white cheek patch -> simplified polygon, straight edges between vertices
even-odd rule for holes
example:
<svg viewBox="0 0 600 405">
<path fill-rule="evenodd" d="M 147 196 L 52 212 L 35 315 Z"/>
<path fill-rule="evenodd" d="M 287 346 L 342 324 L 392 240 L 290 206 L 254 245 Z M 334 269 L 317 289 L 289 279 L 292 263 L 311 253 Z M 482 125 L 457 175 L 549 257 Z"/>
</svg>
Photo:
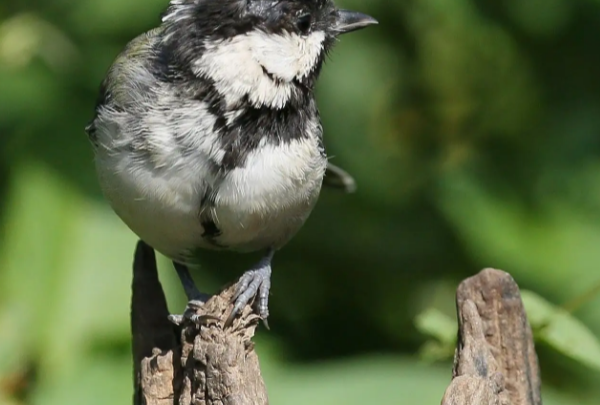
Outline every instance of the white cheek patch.
<svg viewBox="0 0 600 405">
<path fill-rule="evenodd" d="M 323 50 L 324 32 L 317 32 L 305 37 L 294 34 L 286 33 L 279 35 L 270 34 L 260 31 L 254 31 L 246 34 L 237 36 L 231 39 L 205 43 L 206 52 L 194 63 L 194 72 L 198 75 L 204 75 L 214 80 L 219 93 L 225 97 L 228 104 L 233 105 L 245 96 L 249 97 L 251 103 L 256 106 L 268 106 L 272 108 L 283 108 L 296 89 L 293 80 L 303 78 L 313 70 Z"/>
<path fill-rule="evenodd" d="M 313 70 L 323 50 L 323 44 L 325 37 L 324 32 L 315 32 L 307 36 L 300 36 L 296 34 L 286 33 L 279 35 L 274 35 L 261 32 L 254 32 L 249 35 L 252 42 L 251 44 L 253 57 L 271 74 L 285 81 L 291 81 L 296 78 L 300 79 L 304 77 Z"/>
<path fill-rule="evenodd" d="M 208 77 L 214 81 L 216 89 L 225 99 L 227 106 L 234 105 L 247 95 L 252 104 L 258 106 L 266 105 L 273 108 L 282 108 L 292 95 L 292 87 L 284 85 L 279 86 L 265 75 L 261 66 L 252 55 L 252 48 L 248 37 L 243 35 L 222 41 L 205 43 L 206 49 L 201 58 L 194 63 L 194 73 Z"/>
</svg>

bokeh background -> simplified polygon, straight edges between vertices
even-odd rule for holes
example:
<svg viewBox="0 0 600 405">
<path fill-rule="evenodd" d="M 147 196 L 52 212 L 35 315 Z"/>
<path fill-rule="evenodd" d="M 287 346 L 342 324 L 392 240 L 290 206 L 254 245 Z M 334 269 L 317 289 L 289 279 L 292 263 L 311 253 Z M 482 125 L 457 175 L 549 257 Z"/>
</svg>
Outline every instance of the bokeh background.
<svg viewBox="0 0 600 405">
<path fill-rule="evenodd" d="M 371 13 L 381 25 L 342 37 L 325 68 L 317 91 L 332 161 L 354 174 L 359 188 L 353 195 L 326 189 L 313 215 L 298 236 L 275 258 L 271 302 L 271 331 L 258 331 L 257 346 L 272 404 L 438 404 L 450 379 L 454 328 L 454 292 L 459 281 L 489 266 L 508 270 L 528 294 L 527 306 L 535 330 L 547 404 L 577 405 L 600 404 L 600 298 L 597 293 L 600 274 L 600 0 L 338 0 L 341 6 Z M 112 60 L 129 39 L 156 25 L 167 0 L 17 0 L 0 2 L 0 404 L 129 404 L 132 396 L 129 321 L 131 265 L 136 238 L 114 215 L 101 196 L 93 169 L 93 157 L 83 128 L 92 116 L 98 86 Z M 194 275 L 202 289 L 211 293 L 240 275 L 257 256 L 207 253 L 203 270 Z M 181 311 L 186 303 L 173 269 L 161 258 L 161 277 L 173 312 Z"/>
</svg>

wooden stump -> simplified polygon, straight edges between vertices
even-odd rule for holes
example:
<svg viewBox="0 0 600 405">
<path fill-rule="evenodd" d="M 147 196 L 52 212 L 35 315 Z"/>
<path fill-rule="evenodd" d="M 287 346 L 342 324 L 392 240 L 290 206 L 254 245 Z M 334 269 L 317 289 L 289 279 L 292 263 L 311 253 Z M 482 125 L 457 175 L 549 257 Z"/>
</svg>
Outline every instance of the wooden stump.
<svg viewBox="0 0 600 405">
<path fill-rule="evenodd" d="M 456 300 L 459 324 L 459 336 L 454 360 L 453 379 L 442 400 L 442 405 L 542 405 L 540 387 L 541 383 L 538 363 L 531 331 L 521 299 L 518 286 L 509 274 L 499 270 L 485 269 L 475 276 L 465 280 L 458 286 Z"/>
<path fill-rule="evenodd" d="M 216 404 L 239 405 L 261 405 L 268 404 L 266 389 L 261 374 L 258 359 L 251 340 L 259 320 L 248 305 L 229 327 L 224 328 L 223 324 L 232 307 L 230 303 L 234 286 L 226 289 L 209 300 L 197 313 L 204 321 L 199 325 L 186 322 L 180 328 L 167 320 L 169 314 L 164 294 L 158 278 L 154 251 L 142 242 L 138 242 L 135 256 L 132 289 L 131 323 L 133 340 L 134 382 L 134 405 L 202 405 Z"/>
<path fill-rule="evenodd" d="M 229 327 L 224 328 L 223 323 L 232 309 L 231 300 L 235 286 L 230 287 L 210 299 L 197 313 L 203 321 L 198 324 L 187 322 L 178 327 L 168 320 L 169 313 L 163 291 L 158 278 L 154 251 L 140 241 L 136 250 L 133 273 L 131 319 L 134 369 L 134 405 L 265 405 L 269 402 L 252 340 L 259 318 L 248 305 Z M 456 300 L 459 324 L 458 341 L 454 359 L 453 378 L 442 400 L 442 405 L 541 405 L 539 369 L 531 332 L 516 283 L 508 273 L 492 269 L 485 269 L 477 275 L 462 282 L 458 288 Z"/>
</svg>

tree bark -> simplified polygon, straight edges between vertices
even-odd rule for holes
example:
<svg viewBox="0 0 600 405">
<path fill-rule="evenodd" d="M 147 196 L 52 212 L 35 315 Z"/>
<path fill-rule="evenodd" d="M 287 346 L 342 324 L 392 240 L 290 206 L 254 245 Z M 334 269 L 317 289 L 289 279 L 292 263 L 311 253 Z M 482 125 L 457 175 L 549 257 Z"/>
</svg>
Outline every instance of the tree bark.
<svg viewBox="0 0 600 405">
<path fill-rule="evenodd" d="M 181 327 L 173 324 L 168 319 L 169 314 L 164 294 L 158 278 L 154 250 L 139 241 L 136 250 L 133 272 L 131 314 L 132 344 L 134 367 L 134 405 L 199 405 L 224 404 L 231 405 L 268 404 L 266 389 L 261 375 L 258 358 L 251 340 L 260 319 L 248 305 L 231 325 L 224 329 L 223 323 L 232 308 L 231 301 L 235 286 L 231 286 L 209 300 L 196 313 L 202 321 L 199 325 L 191 322 L 184 322 Z"/>
<path fill-rule="evenodd" d="M 531 331 L 521 299 L 518 286 L 509 274 L 499 270 L 485 269 L 477 275 L 463 281 L 458 287 L 456 299 L 459 324 L 458 341 L 454 360 L 453 379 L 442 400 L 442 405 L 542 405 L 540 390 L 541 383 L 539 368 Z"/>
<path fill-rule="evenodd" d="M 260 319 L 248 305 L 231 325 L 225 328 L 223 324 L 232 308 L 231 302 L 235 286 L 224 289 L 221 293 L 209 299 L 196 313 L 201 321 L 197 323 L 184 322 L 179 327 L 168 320 L 169 314 L 164 294 L 158 278 L 154 250 L 139 241 L 136 251 L 133 270 L 131 318 L 134 371 L 134 405 L 264 405 L 269 403 L 252 338 Z M 458 341 L 454 359 L 453 378 L 442 400 L 442 405 L 542 405 L 539 368 L 531 331 L 517 285 L 508 273 L 492 269 L 485 269 L 477 275 L 463 281 L 458 287 L 456 299 L 459 324 Z"/>
</svg>

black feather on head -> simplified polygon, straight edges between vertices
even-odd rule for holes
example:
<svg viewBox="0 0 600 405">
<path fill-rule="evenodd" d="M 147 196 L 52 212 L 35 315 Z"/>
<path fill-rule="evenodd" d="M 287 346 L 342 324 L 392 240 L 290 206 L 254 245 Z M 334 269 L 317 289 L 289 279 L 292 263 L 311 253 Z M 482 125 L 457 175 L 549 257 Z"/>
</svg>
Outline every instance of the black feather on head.
<svg viewBox="0 0 600 405">
<path fill-rule="evenodd" d="M 326 56 L 333 46 L 338 35 L 374 23 L 374 19 L 369 16 L 337 9 L 332 0 L 172 0 L 163 18 L 164 33 L 161 52 L 172 62 L 176 64 L 176 70 L 183 71 L 203 54 L 207 43 L 215 43 L 254 31 L 262 32 L 268 35 L 280 35 L 289 34 L 307 37 L 314 33 L 323 33 L 322 49 L 310 76 L 302 78 L 302 85 L 312 88 Z"/>
<path fill-rule="evenodd" d="M 182 41 L 196 43 L 198 39 L 207 40 L 215 40 L 231 38 L 248 32 L 252 30 L 261 30 L 267 33 L 278 34 L 285 32 L 307 35 L 315 31 L 323 31 L 329 40 L 325 47 L 332 46 L 337 33 L 334 29 L 337 9 L 331 0 L 172 0 L 170 6 L 162 16 L 168 30 L 177 31 Z"/>
</svg>

